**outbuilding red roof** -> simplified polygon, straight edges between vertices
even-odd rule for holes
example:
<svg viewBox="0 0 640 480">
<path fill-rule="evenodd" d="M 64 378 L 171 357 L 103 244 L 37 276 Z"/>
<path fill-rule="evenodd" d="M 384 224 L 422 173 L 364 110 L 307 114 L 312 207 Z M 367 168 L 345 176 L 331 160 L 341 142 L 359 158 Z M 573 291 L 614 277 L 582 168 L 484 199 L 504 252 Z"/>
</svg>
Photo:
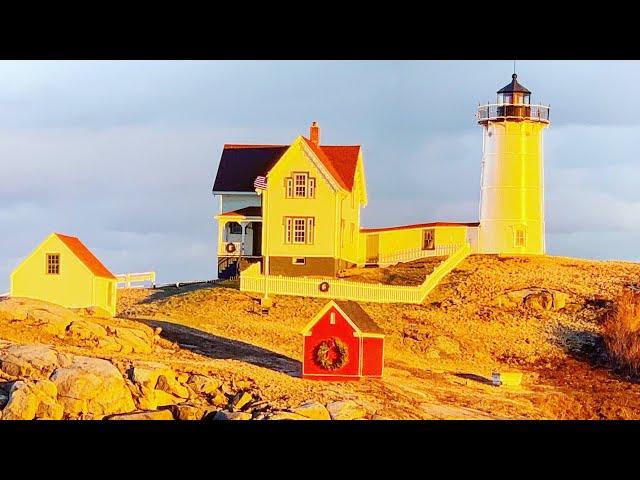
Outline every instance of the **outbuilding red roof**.
<svg viewBox="0 0 640 480">
<path fill-rule="evenodd" d="M 249 145 L 225 144 L 213 188 L 213 192 L 254 192 L 254 182 L 257 176 L 265 176 L 277 162 L 289 147 L 288 145 Z M 316 155 L 342 188 L 352 191 L 354 180 L 360 146 L 334 145 L 315 145 L 309 139 L 302 137 L 306 144 Z"/>
<path fill-rule="evenodd" d="M 383 334 L 384 332 L 364 310 L 359 303 L 352 301 L 338 300 L 334 300 L 335 304 L 340 308 L 359 329 L 363 333 Z"/>
<path fill-rule="evenodd" d="M 74 255 L 88 267 L 94 275 L 105 278 L 116 279 L 116 278 L 93 254 L 77 237 L 65 235 L 58 233 L 54 233 L 74 254 Z"/>
</svg>

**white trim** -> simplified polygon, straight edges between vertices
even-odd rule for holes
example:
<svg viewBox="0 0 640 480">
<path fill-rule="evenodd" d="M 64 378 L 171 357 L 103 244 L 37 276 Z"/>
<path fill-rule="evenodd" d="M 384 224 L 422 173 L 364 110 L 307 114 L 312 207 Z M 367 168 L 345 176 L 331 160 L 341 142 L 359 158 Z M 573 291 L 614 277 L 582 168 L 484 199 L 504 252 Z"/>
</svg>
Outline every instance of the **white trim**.
<svg viewBox="0 0 640 480">
<path fill-rule="evenodd" d="M 307 146 L 305 141 L 300 137 L 299 143 L 302 151 L 307 157 L 314 165 L 318 169 L 325 179 L 330 185 L 334 191 L 344 191 L 337 181 L 326 168 L 322 162 L 314 152 Z"/>
</svg>

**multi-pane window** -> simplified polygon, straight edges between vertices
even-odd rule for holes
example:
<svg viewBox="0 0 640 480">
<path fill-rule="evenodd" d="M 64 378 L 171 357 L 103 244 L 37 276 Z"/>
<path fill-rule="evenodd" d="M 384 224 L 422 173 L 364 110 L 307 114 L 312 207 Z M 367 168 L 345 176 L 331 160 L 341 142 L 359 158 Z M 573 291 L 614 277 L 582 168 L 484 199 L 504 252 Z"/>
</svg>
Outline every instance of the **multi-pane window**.
<svg viewBox="0 0 640 480">
<path fill-rule="evenodd" d="M 314 241 L 314 232 L 315 222 L 313 217 L 287 217 L 285 220 L 285 243 L 290 244 L 312 244 Z"/>
<path fill-rule="evenodd" d="M 297 217 L 294 221 L 293 243 L 306 243 L 306 219 L 298 219 Z"/>
<path fill-rule="evenodd" d="M 433 229 L 425 229 L 423 235 L 423 244 L 422 249 L 425 250 L 434 250 L 435 248 L 435 230 Z"/>
<path fill-rule="evenodd" d="M 305 198 L 307 195 L 307 186 L 308 174 L 294 174 L 294 197 L 301 198 Z"/>
<path fill-rule="evenodd" d="M 46 254 L 47 262 L 47 274 L 59 275 L 60 271 L 60 254 Z"/>
<path fill-rule="evenodd" d="M 303 172 L 305 173 L 294 173 L 292 176 L 285 179 L 286 198 L 315 198 L 316 182 L 316 178 L 309 177 L 309 173 Z"/>
<path fill-rule="evenodd" d="M 518 247 L 525 247 L 526 245 L 526 233 L 525 229 L 521 228 L 519 228 L 515 230 L 515 246 Z"/>
</svg>

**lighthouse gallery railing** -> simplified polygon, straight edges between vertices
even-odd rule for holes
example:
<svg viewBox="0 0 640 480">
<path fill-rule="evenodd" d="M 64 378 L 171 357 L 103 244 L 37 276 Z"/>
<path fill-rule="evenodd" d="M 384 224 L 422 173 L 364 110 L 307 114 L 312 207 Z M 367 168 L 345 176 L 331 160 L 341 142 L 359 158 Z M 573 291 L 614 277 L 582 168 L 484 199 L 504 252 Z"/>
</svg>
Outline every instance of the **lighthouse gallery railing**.
<svg viewBox="0 0 640 480">
<path fill-rule="evenodd" d="M 497 119 L 524 119 L 548 123 L 550 107 L 543 105 L 513 104 L 486 104 L 478 107 L 477 114 L 477 121 L 483 121 Z"/>
</svg>

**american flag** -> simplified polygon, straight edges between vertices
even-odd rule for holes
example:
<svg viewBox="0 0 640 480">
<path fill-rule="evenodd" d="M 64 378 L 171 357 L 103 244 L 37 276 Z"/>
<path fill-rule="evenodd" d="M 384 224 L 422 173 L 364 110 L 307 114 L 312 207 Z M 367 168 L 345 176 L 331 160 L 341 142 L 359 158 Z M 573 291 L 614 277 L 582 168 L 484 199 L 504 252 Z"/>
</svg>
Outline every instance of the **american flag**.
<svg viewBox="0 0 640 480">
<path fill-rule="evenodd" d="M 254 182 L 254 189 L 259 190 L 265 190 L 267 187 L 267 181 L 265 176 L 257 176 Z"/>
</svg>

